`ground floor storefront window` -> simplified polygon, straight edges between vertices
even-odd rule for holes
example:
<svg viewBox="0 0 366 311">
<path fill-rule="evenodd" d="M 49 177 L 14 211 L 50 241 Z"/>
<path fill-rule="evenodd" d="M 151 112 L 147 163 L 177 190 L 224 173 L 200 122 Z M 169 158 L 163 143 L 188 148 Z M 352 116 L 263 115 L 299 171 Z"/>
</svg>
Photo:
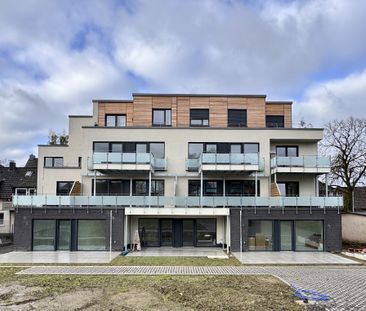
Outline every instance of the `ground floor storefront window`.
<svg viewBox="0 0 366 311">
<path fill-rule="evenodd" d="M 323 251 L 324 245 L 323 220 L 249 220 L 248 225 L 248 250 L 251 251 Z"/>
<path fill-rule="evenodd" d="M 35 219 L 33 222 L 33 230 L 32 247 L 34 251 L 44 251 L 63 250 L 74 251 L 79 250 L 84 251 L 106 250 L 106 224 L 105 220 L 58 220 L 54 219 L 50 220 Z"/>
<path fill-rule="evenodd" d="M 216 219 L 189 219 L 147 218 L 140 218 L 138 223 L 139 229 L 140 239 L 142 247 L 149 247 L 170 246 L 174 247 L 191 246 L 216 246 Z"/>
</svg>

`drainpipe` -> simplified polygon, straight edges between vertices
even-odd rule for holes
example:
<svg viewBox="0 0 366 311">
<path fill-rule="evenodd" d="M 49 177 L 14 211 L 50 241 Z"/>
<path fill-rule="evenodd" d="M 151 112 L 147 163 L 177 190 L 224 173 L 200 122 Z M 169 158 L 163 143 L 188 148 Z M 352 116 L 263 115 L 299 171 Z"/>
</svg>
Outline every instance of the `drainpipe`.
<svg viewBox="0 0 366 311">
<path fill-rule="evenodd" d="M 327 198 L 328 196 L 328 174 L 326 174 L 325 177 L 326 183 L 326 187 L 325 192 Z"/>
<path fill-rule="evenodd" d="M 124 250 L 127 251 L 128 244 L 127 240 L 128 242 L 128 217 L 125 213 L 125 220 L 124 235 Z"/>
<path fill-rule="evenodd" d="M 109 246 L 109 250 L 111 253 L 112 249 L 112 231 L 113 227 L 112 229 L 113 213 L 111 209 L 110 212 L 110 233 Z"/>
<path fill-rule="evenodd" d="M 241 205 L 240 213 L 240 217 L 239 221 L 240 227 L 239 234 L 240 232 L 240 253 L 242 254 L 243 249 L 242 244 L 243 246 L 242 235 L 242 207 Z"/>
<path fill-rule="evenodd" d="M 200 206 L 202 207 L 203 190 L 203 172 L 201 168 L 200 183 Z"/>
<path fill-rule="evenodd" d="M 151 175 L 151 169 L 149 172 L 149 209 L 151 206 L 151 182 L 152 184 Z"/>
<path fill-rule="evenodd" d="M 96 172 L 94 169 L 94 177 L 93 184 L 94 182 L 93 196 L 96 196 Z"/>
</svg>

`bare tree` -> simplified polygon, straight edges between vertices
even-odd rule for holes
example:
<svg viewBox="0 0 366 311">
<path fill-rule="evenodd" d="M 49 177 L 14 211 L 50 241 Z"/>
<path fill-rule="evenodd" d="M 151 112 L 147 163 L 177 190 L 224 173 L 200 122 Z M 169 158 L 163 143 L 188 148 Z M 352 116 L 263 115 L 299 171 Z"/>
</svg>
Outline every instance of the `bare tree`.
<svg viewBox="0 0 366 311">
<path fill-rule="evenodd" d="M 299 128 L 311 128 L 314 126 L 310 123 L 307 123 L 303 117 L 299 122 L 298 124 Z"/>
<path fill-rule="evenodd" d="M 321 147 L 322 153 L 331 156 L 331 184 L 343 187 L 344 197 L 344 205 L 345 211 L 351 211 L 353 205 L 352 198 L 355 187 L 365 182 L 366 178 L 366 120 L 351 117 L 345 120 L 335 120 L 327 124 L 325 127 L 324 137 L 321 143 Z"/>
</svg>

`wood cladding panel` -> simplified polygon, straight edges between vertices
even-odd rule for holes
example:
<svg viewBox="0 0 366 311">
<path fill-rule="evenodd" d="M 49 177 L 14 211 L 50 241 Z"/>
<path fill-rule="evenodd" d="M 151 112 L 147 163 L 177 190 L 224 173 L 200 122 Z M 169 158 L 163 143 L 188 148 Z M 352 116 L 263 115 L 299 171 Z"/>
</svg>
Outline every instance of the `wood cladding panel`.
<svg viewBox="0 0 366 311">
<path fill-rule="evenodd" d="M 247 126 L 250 128 L 261 128 L 265 127 L 265 102 L 264 98 L 248 98 L 247 111 Z"/>
<path fill-rule="evenodd" d="M 227 127 L 228 121 L 228 109 L 247 109 L 247 124 L 249 128 L 261 128 L 265 127 L 265 115 L 284 115 L 286 128 L 292 127 L 292 105 L 277 103 L 273 104 L 265 102 L 265 98 L 261 97 L 199 96 L 140 96 L 136 95 L 133 102 L 102 102 L 98 103 L 98 121 L 100 125 L 105 126 L 105 114 L 127 114 L 127 126 L 135 126 L 148 127 L 152 126 L 152 109 L 157 108 L 164 108 L 172 110 L 172 127 L 190 127 L 190 109 L 210 109 L 210 127 Z"/>
</svg>

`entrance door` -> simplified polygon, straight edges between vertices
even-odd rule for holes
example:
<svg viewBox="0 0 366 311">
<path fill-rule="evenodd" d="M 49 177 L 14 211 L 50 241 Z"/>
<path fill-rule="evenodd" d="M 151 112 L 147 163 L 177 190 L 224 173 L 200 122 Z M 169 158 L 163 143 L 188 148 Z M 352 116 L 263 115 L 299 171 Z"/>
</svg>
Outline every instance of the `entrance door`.
<svg viewBox="0 0 366 311">
<path fill-rule="evenodd" d="M 182 219 L 173 219 L 173 247 L 182 247 L 183 245 L 183 223 Z"/>
<path fill-rule="evenodd" d="M 280 250 L 283 251 L 292 251 L 293 249 L 293 221 L 280 221 Z"/>
</svg>

